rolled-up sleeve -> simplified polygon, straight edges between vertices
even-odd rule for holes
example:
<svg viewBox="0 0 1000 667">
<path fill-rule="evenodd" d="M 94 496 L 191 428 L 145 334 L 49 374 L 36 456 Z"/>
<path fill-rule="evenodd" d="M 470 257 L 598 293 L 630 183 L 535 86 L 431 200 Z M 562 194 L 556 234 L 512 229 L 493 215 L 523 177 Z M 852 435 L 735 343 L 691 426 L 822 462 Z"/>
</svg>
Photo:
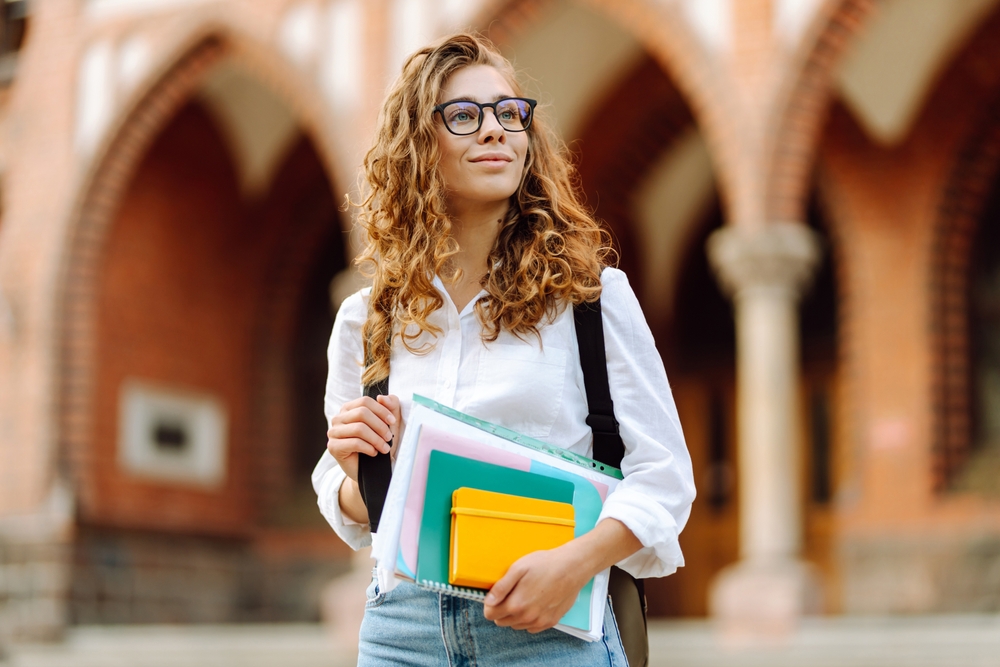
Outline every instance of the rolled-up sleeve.
<svg viewBox="0 0 1000 667">
<path fill-rule="evenodd" d="M 328 349 L 329 370 L 324 401 L 324 409 L 328 426 L 343 404 L 362 395 L 361 379 L 363 351 L 361 337 L 361 328 L 366 317 L 365 290 L 348 297 L 340 307 L 334 325 Z M 359 524 L 344 516 L 339 503 L 340 488 L 347 476 L 329 452 L 324 452 L 312 474 L 312 481 L 320 511 L 340 538 L 355 550 L 371 545 L 371 534 L 368 524 Z"/>
<path fill-rule="evenodd" d="M 624 273 L 610 268 L 603 272 L 602 307 L 610 389 L 625 448 L 622 464 L 623 480 L 605 502 L 600 518 L 616 518 L 629 528 L 643 545 L 642 549 L 617 565 L 637 578 L 668 576 L 685 563 L 678 536 L 688 520 L 695 495 L 692 465 L 662 361 L 640 307 Z"/>
</svg>

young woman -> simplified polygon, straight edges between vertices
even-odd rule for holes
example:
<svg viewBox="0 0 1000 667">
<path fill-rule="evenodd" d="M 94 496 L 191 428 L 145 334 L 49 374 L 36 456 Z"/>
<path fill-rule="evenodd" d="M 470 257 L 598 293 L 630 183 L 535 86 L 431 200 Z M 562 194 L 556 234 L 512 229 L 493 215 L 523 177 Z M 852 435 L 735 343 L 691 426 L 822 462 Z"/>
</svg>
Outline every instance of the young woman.
<svg viewBox="0 0 1000 667">
<path fill-rule="evenodd" d="M 626 665 L 612 609 L 606 611 L 604 642 L 589 643 L 553 629 L 589 578 L 614 563 L 637 577 L 665 576 L 684 563 L 677 537 L 687 520 L 694 495 L 691 465 L 662 363 L 625 274 L 603 265 L 610 254 L 603 231 L 582 204 L 573 182 L 573 169 L 535 111 L 535 101 L 522 98 L 510 64 L 481 36 L 459 33 L 411 55 L 384 103 L 374 143 L 364 162 L 366 191 L 358 215 L 368 243 L 359 260 L 374 283 L 343 302 L 332 333 L 325 409 L 330 426 L 327 449 L 312 475 L 321 510 L 338 534 L 355 549 L 371 543 L 367 512 L 357 486 L 358 457 L 389 451 L 388 441 L 398 442 L 415 392 L 465 412 L 584 455 L 591 455 L 592 438 L 571 306 L 601 298 L 611 392 L 626 451 L 622 464 L 624 480 L 607 500 L 596 529 L 561 547 L 524 556 L 492 589 L 483 604 L 392 582 L 391 564 L 377 566 L 361 631 L 359 664 L 452 665 L 456 664 Z M 363 397 L 363 387 L 388 376 L 390 396 Z"/>
</svg>

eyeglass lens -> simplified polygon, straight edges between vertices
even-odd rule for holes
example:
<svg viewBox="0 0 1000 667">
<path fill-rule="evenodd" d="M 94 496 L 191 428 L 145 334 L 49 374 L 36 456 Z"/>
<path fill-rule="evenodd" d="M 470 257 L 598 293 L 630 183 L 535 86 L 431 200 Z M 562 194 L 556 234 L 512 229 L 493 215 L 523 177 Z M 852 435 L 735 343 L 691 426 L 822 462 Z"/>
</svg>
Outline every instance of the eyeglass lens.
<svg viewBox="0 0 1000 667">
<path fill-rule="evenodd" d="M 466 101 L 460 101 L 449 103 L 442 108 L 442 114 L 447 125 L 453 133 L 461 135 L 476 132 L 481 126 L 481 116 L 485 107 L 490 107 L 494 108 L 497 120 L 504 129 L 511 131 L 524 131 L 530 123 L 532 111 L 530 104 L 524 99 L 509 98 L 497 101 L 493 104 L 480 105 L 474 102 Z"/>
</svg>

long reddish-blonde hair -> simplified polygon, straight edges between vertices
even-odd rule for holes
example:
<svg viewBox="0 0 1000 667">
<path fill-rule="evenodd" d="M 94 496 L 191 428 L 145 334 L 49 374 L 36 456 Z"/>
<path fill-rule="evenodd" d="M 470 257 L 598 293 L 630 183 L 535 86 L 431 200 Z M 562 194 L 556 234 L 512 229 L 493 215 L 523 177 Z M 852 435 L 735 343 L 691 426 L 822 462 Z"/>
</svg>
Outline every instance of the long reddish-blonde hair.
<svg viewBox="0 0 1000 667">
<path fill-rule="evenodd" d="M 388 94 L 379 117 L 374 143 L 364 158 L 358 219 L 367 243 L 355 262 L 372 282 L 368 316 L 363 328 L 366 365 L 362 381 L 368 385 L 388 376 L 392 336 L 399 336 L 408 350 L 419 354 L 428 348 L 414 346 L 420 332 L 441 333 L 427 321 L 433 311 L 443 306 L 443 299 L 431 282 L 436 274 L 446 281 L 459 277 L 447 260 L 458 251 L 445 206 L 445 185 L 438 171 L 439 154 L 432 110 L 449 75 L 468 65 L 487 65 L 496 68 L 520 95 L 513 68 L 488 39 L 476 34 L 462 33 L 448 36 L 410 56 Z M 490 254 L 481 284 L 488 294 L 474 306 L 484 329 L 483 340 L 494 341 L 503 328 L 518 335 L 536 334 L 539 323 L 562 305 L 596 301 L 601 292 L 600 273 L 612 254 L 608 235 L 582 203 L 576 181 L 576 172 L 566 155 L 565 148 L 546 125 L 543 115 L 537 113 L 528 131 L 529 146 L 522 178 Z"/>
</svg>

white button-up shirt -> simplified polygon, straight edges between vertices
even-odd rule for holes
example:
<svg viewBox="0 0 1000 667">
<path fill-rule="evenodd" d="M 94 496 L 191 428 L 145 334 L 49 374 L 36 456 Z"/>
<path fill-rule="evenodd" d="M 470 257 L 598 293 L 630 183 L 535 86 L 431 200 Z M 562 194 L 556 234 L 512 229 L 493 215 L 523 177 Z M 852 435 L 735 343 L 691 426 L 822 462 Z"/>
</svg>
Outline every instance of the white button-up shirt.
<svg viewBox="0 0 1000 667">
<path fill-rule="evenodd" d="M 405 425 L 414 392 L 468 414 L 588 457 L 592 454 L 592 431 L 585 422 L 588 410 L 572 308 L 562 308 L 553 320 L 538 325 L 540 338 L 530 335 L 522 339 L 504 330 L 493 344 L 482 342 L 482 328 L 474 310 L 475 298 L 459 313 L 439 278 L 433 280 L 445 303 L 428 320 L 442 330 L 436 338 L 423 332 L 415 345 L 432 344 L 428 352 L 418 356 L 407 351 L 397 339 L 391 350 L 389 392 L 398 396 Z M 687 521 L 695 494 L 691 463 L 664 368 L 637 300 L 623 271 L 607 267 L 602 274 L 602 310 L 610 390 L 626 451 L 621 466 L 625 478 L 605 502 L 600 518 L 616 518 L 629 528 L 644 547 L 617 565 L 638 578 L 666 576 L 684 563 L 677 537 Z M 338 312 L 329 347 L 329 371 L 324 408 L 329 421 L 345 403 L 362 396 L 363 355 L 361 329 L 367 315 L 367 288 L 346 299 Z M 344 518 L 339 503 L 339 488 L 347 476 L 327 451 L 314 469 L 312 479 L 321 512 L 343 540 L 355 550 L 371 543 L 369 527 Z"/>
</svg>

